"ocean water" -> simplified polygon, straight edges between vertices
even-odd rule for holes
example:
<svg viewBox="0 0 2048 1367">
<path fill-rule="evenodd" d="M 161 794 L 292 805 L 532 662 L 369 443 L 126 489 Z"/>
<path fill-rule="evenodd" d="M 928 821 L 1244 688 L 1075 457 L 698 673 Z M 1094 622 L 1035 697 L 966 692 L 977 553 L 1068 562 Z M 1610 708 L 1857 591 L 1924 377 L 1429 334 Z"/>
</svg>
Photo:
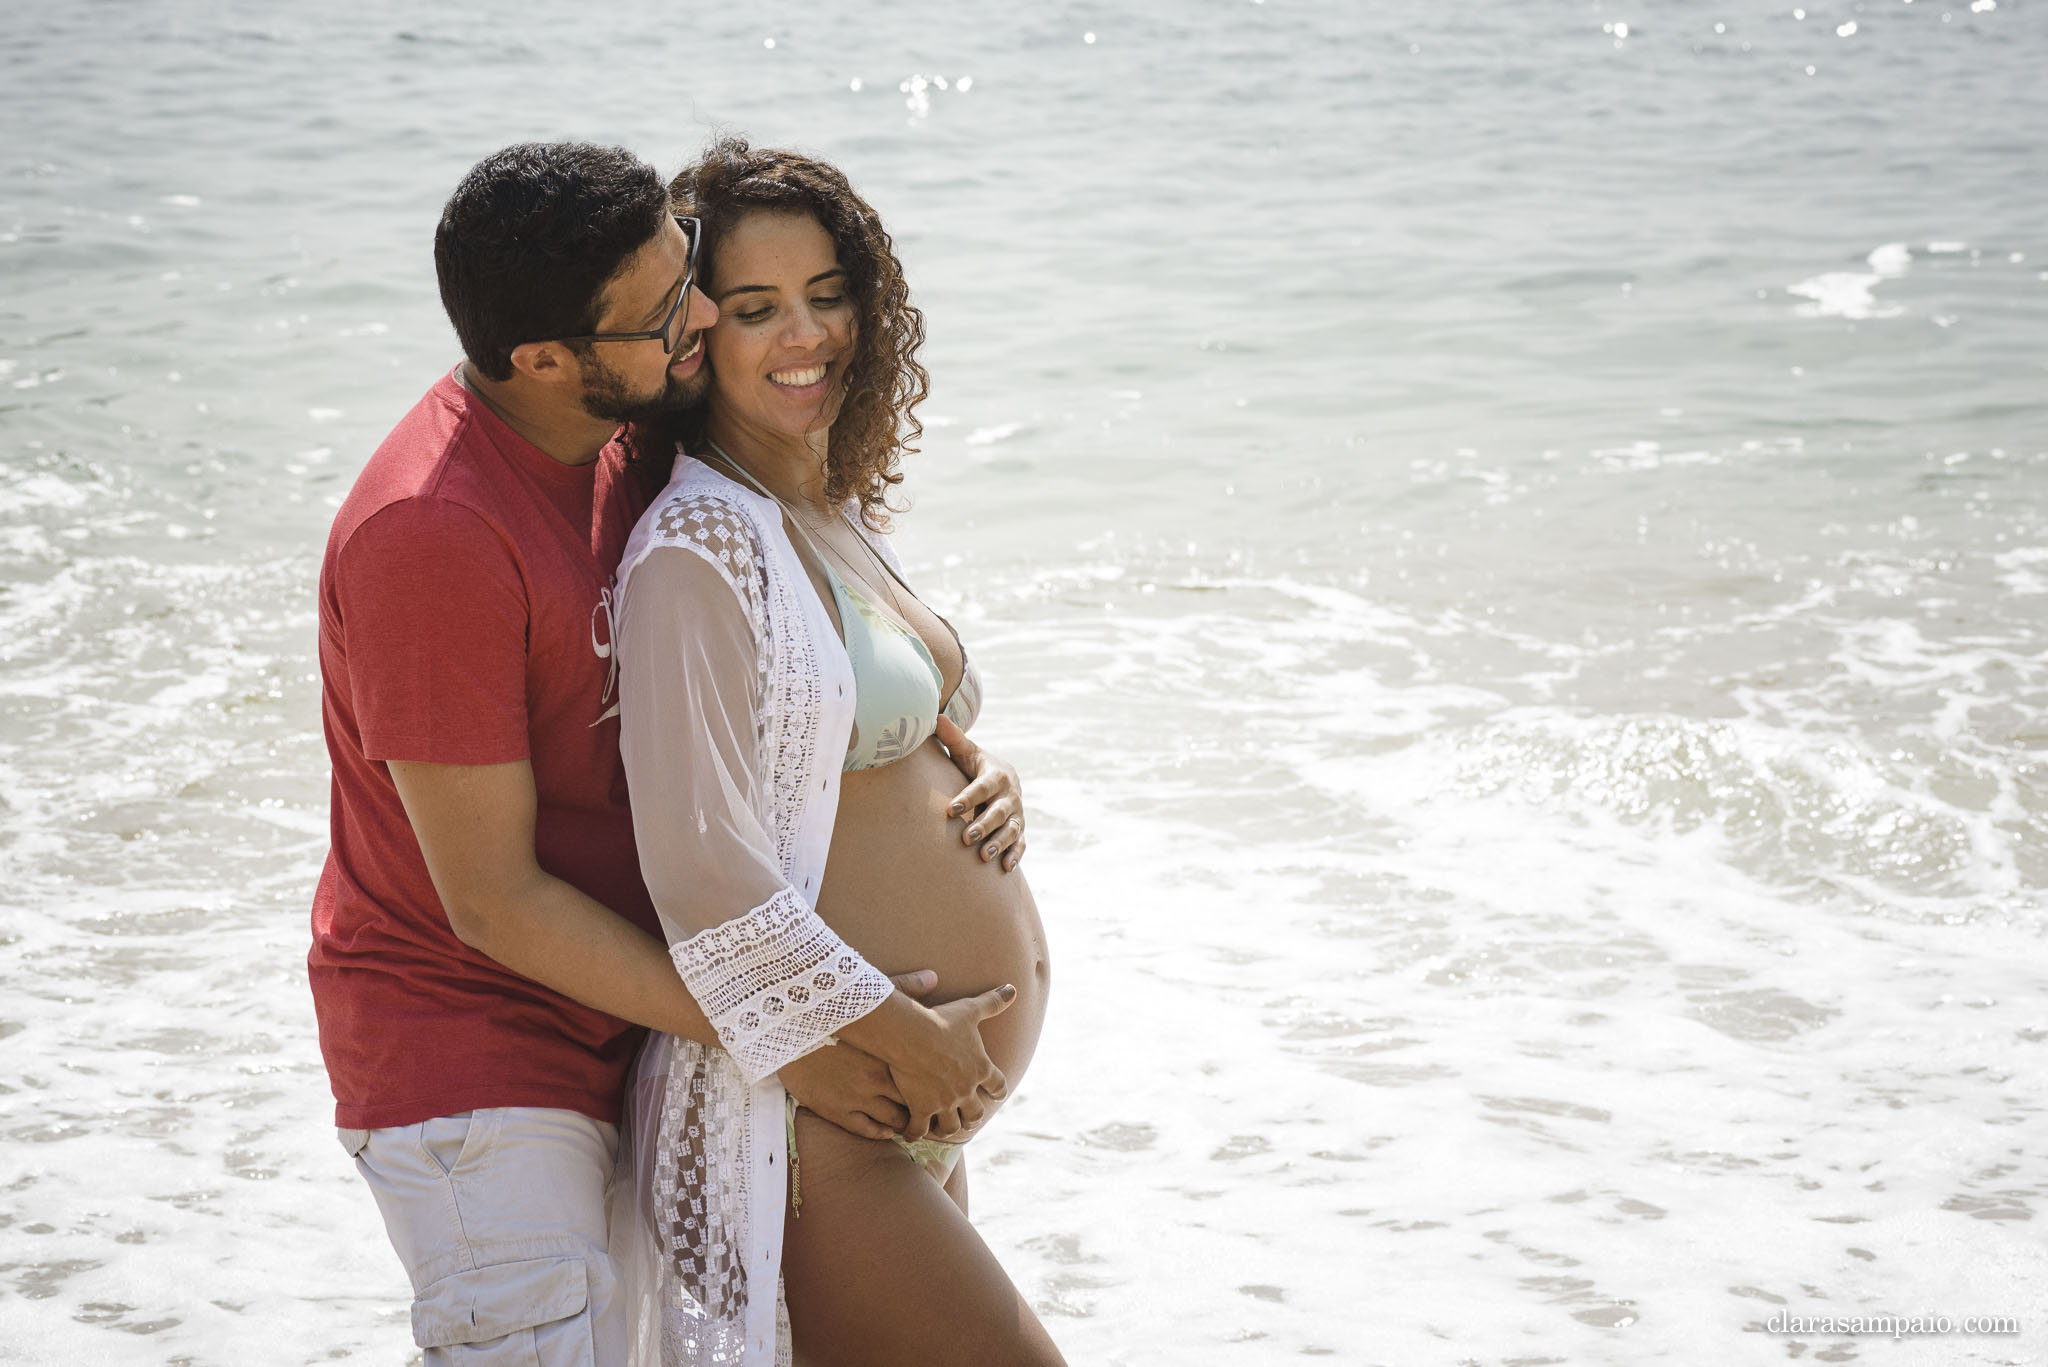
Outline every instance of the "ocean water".
<svg viewBox="0 0 2048 1367">
<path fill-rule="evenodd" d="M 886 214 L 929 319 L 934 392 L 899 534 L 916 581 L 961 624 L 990 680 L 981 736 L 1026 774 L 1030 860 L 1059 978 L 1046 1040 L 1019 1096 L 970 1157 L 977 1222 L 1074 1363 L 2040 1363 L 2048 1310 L 2048 630 L 2048 9 L 2039 0 L 1351 5 L 1285 0 L 955 5 L 284 6 L 85 0 L 10 15 L 0 69 L 0 1362 L 218 1364 L 412 1360 L 403 1274 L 337 1145 L 302 972 L 306 911 L 326 840 L 312 589 L 328 518 L 362 460 L 456 352 L 431 282 L 431 225 L 460 172 L 504 142 L 571 135 L 623 143 L 670 171 L 722 127 L 833 156 Z M 1910 1337 L 1769 1334 L 1774 1314 L 2012 1315 L 2020 1334 Z"/>
</svg>

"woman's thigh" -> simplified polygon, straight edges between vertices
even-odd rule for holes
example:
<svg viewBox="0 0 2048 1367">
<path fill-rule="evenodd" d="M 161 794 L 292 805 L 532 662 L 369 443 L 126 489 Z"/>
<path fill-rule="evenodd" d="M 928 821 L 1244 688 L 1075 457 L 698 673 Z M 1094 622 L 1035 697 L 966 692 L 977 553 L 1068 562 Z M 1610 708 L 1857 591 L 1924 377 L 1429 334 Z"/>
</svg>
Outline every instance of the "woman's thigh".
<svg viewBox="0 0 2048 1367">
<path fill-rule="evenodd" d="M 970 1215 L 967 1178 L 967 1155 L 963 1152 L 957 1157 L 953 1171 L 944 1185 L 945 1192 L 964 1216 Z"/>
<path fill-rule="evenodd" d="M 816 1367 L 849 1367 L 917 1362 L 923 1367 L 973 1364 L 977 1367 L 1056 1367 L 1064 1362 L 1043 1327 L 951 1196 L 891 1142 L 860 1139 L 800 1109 L 795 1116 L 802 1214 L 786 1221 L 782 1267 L 798 1360 Z"/>
</svg>

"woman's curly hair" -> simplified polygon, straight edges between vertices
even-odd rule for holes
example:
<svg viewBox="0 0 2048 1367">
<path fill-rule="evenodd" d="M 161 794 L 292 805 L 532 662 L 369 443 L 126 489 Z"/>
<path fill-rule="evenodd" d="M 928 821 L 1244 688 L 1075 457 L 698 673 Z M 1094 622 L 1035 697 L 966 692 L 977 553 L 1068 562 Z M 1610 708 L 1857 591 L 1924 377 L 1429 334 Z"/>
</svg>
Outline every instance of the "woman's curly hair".
<svg viewBox="0 0 2048 1367">
<path fill-rule="evenodd" d="M 923 429 L 912 410 L 929 396 L 929 375 L 916 356 L 926 337 L 922 312 L 912 304 L 893 242 L 870 205 L 857 194 L 837 167 L 789 149 L 754 149 L 742 137 L 726 136 L 713 143 L 696 163 L 682 170 L 669 185 L 673 212 L 701 218 L 705 256 L 698 276 L 709 292 L 715 289 L 719 242 L 747 213 L 761 211 L 808 214 L 830 235 L 855 309 L 857 325 L 852 359 L 843 372 L 843 400 L 830 436 L 825 493 L 835 503 L 858 499 L 864 520 L 879 529 L 887 525 L 887 491 L 903 479 L 896 467 L 902 454 L 915 451 Z M 634 426 L 628 440 L 629 458 L 653 486 L 665 482 L 674 450 L 700 450 L 708 418 L 701 407 Z"/>
</svg>

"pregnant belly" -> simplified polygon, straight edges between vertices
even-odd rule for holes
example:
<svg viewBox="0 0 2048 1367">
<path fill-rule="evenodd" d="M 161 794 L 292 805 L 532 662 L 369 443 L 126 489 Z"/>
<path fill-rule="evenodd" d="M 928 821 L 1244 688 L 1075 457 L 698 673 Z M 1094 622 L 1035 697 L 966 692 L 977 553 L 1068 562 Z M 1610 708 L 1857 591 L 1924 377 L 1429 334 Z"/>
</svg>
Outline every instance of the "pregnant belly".
<svg viewBox="0 0 2048 1367">
<path fill-rule="evenodd" d="M 938 990 L 922 999 L 928 1006 L 978 994 L 1008 982 L 1018 987 L 1018 997 L 1008 1010 L 981 1025 L 985 1047 L 1014 1090 L 1040 1037 L 1049 984 L 1049 966 L 1042 925 L 1022 870 L 1005 874 L 962 842 L 966 819 L 947 816 L 947 806 L 967 782 L 934 739 L 899 762 L 843 775 L 838 812 L 817 911 L 848 943 L 888 974 L 929 968 L 938 974 Z"/>
</svg>

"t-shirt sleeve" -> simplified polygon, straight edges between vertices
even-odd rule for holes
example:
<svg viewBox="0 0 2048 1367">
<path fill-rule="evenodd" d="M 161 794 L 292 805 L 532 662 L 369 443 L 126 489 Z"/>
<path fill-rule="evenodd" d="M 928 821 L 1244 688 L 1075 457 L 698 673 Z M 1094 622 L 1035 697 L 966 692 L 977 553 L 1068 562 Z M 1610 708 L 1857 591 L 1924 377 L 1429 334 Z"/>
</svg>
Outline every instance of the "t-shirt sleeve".
<svg viewBox="0 0 2048 1367">
<path fill-rule="evenodd" d="M 458 504 L 417 496 L 380 509 L 357 527 L 337 554 L 334 597 L 348 665 L 350 694 L 367 758 L 465 765 L 507 763 L 530 757 L 526 688 L 529 607 L 523 577 L 508 545 L 478 514 Z"/>
</svg>

